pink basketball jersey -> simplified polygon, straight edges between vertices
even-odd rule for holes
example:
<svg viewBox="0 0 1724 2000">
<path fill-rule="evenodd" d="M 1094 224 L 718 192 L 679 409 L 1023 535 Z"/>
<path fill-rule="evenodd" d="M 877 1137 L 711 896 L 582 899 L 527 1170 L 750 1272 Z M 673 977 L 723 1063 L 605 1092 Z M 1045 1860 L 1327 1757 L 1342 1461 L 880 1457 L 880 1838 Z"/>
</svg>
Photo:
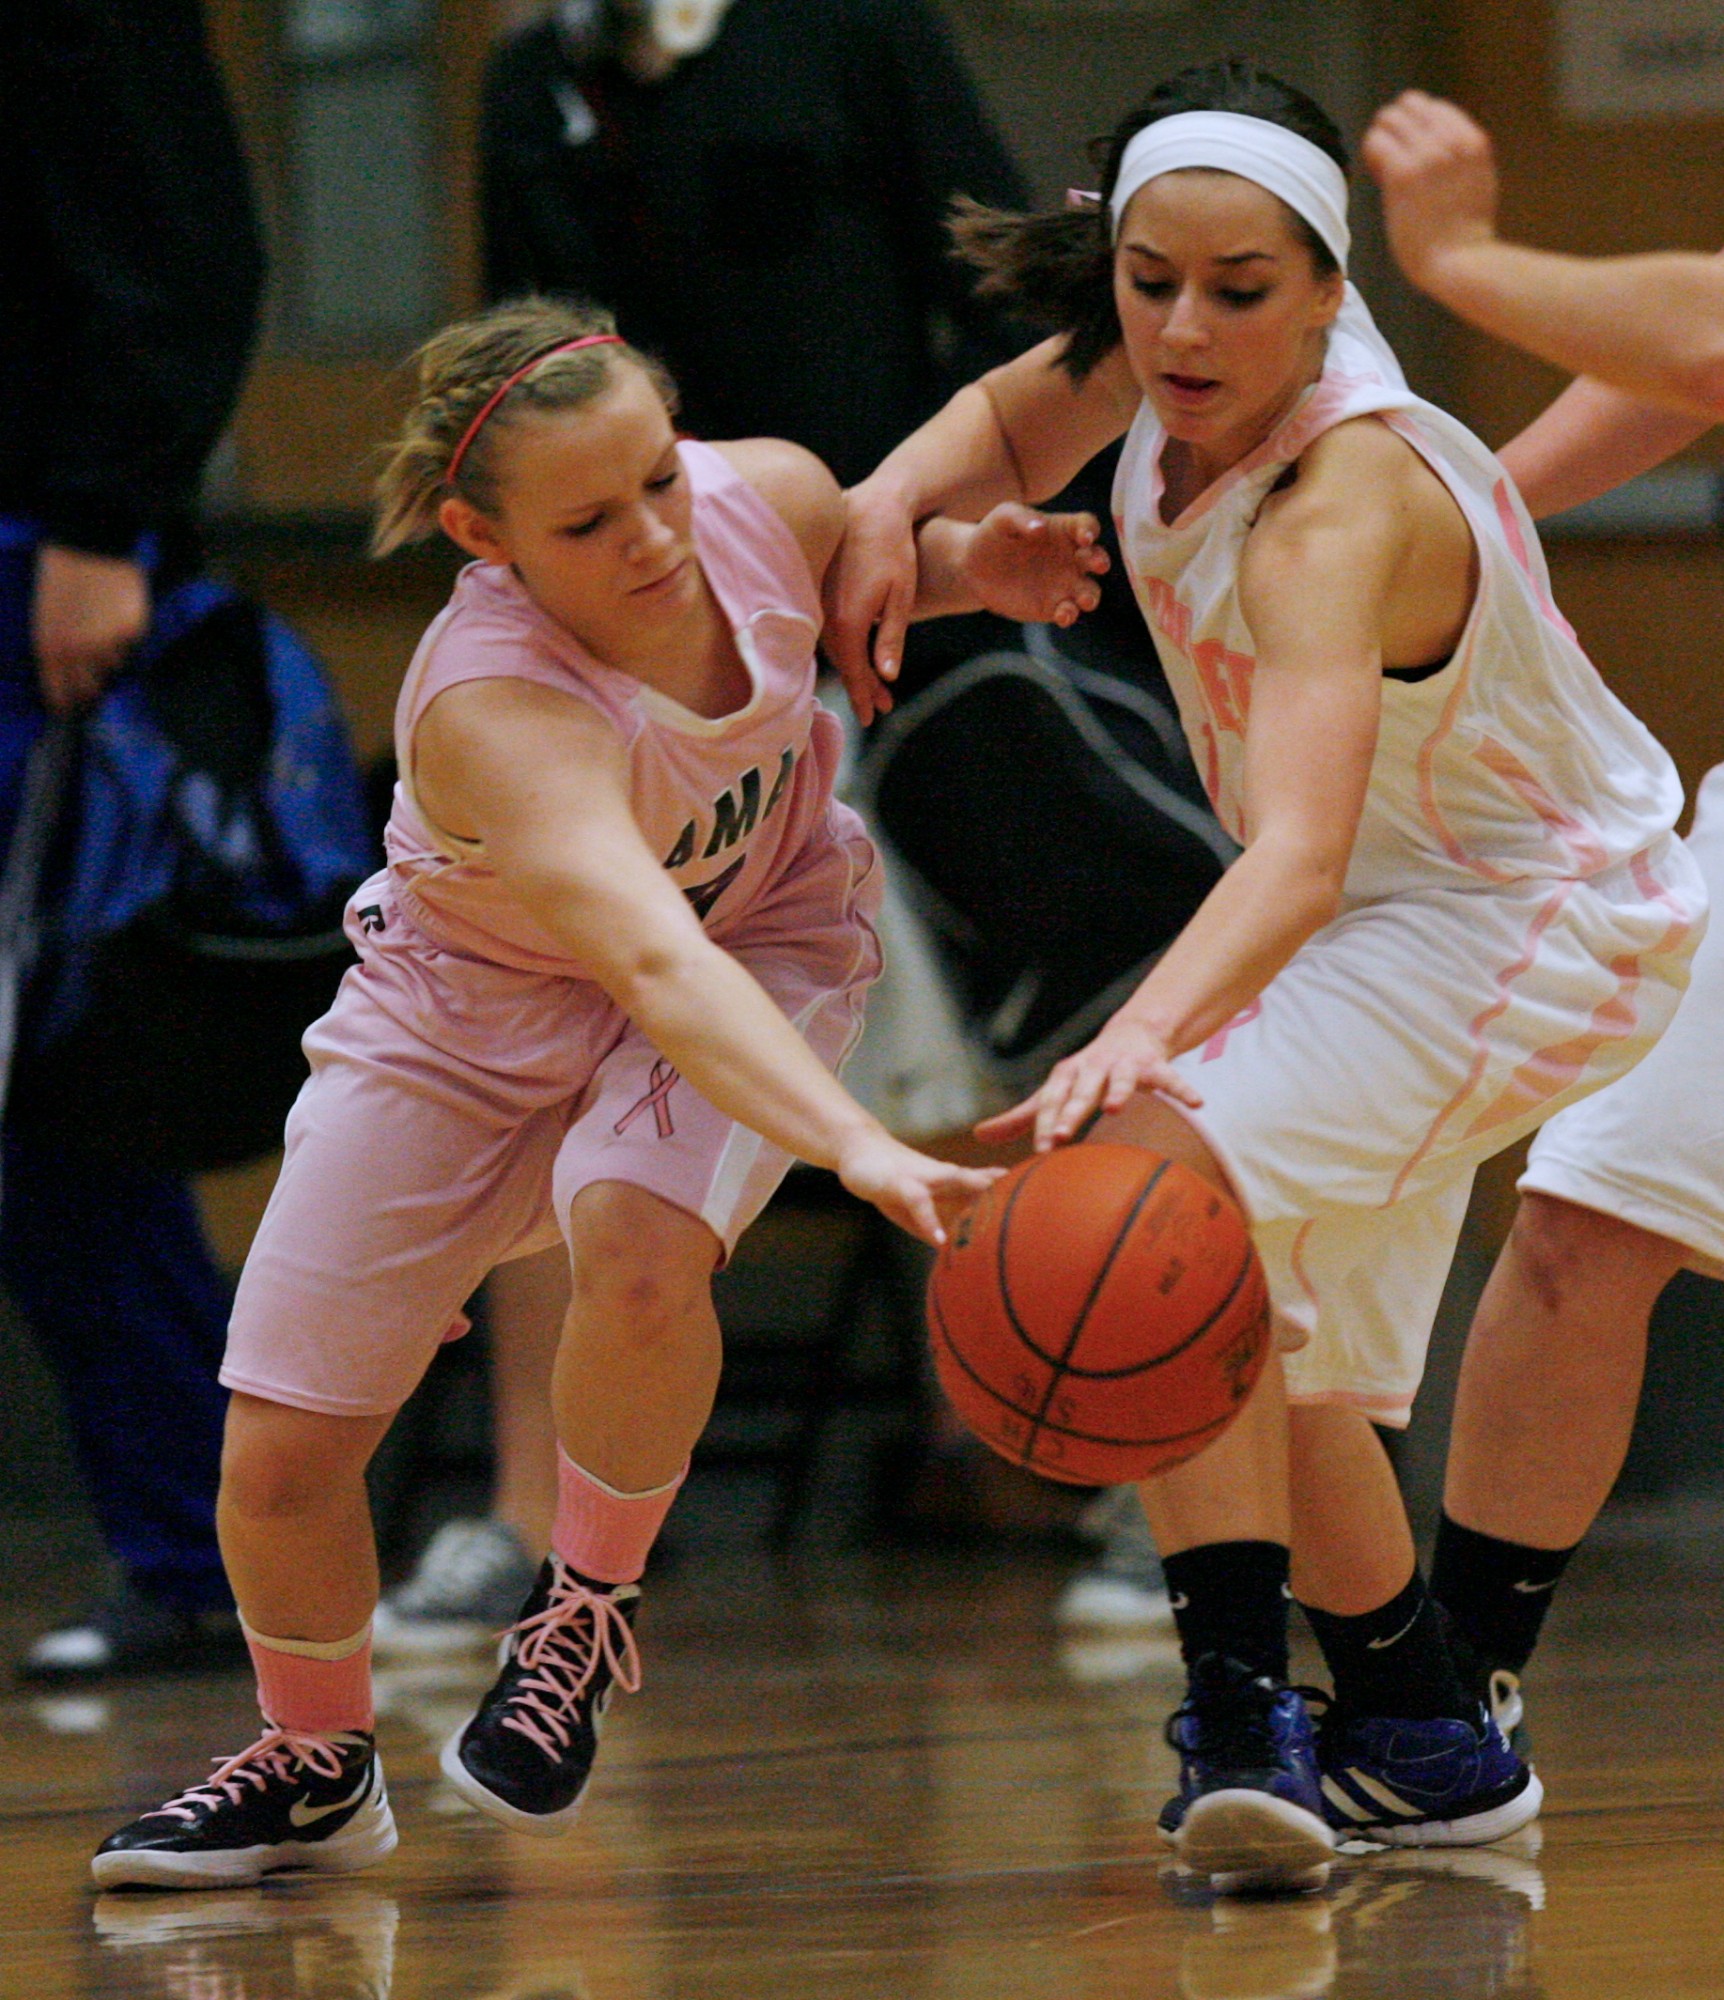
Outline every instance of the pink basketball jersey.
<svg viewBox="0 0 1724 2000">
<path fill-rule="evenodd" d="M 410 912 L 435 942 L 525 970 L 581 976 L 582 969 L 499 880 L 478 844 L 434 827 L 413 791 L 414 736 L 433 697 L 462 681 L 517 677 L 559 689 L 597 707 L 629 749 L 632 809 L 644 835 L 716 940 L 732 933 L 772 890 L 830 814 L 841 726 L 814 701 L 815 645 L 822 618 L 819 600 L 802 551 L 783 521 L 714 448 L 685 440 L 678 449 L 693 492 L 693 539 L 706 578 L 732 626 L 753 690 L 743 709 L 709 720 L 598 660 L 534 603 L 511 570 L 475 562 L 460 573 L 450 603 L 426 631 L 406 676 L 395 712 L 395 747 L 401 774 L 385 839 L 391 874 Z"/>
</svg>

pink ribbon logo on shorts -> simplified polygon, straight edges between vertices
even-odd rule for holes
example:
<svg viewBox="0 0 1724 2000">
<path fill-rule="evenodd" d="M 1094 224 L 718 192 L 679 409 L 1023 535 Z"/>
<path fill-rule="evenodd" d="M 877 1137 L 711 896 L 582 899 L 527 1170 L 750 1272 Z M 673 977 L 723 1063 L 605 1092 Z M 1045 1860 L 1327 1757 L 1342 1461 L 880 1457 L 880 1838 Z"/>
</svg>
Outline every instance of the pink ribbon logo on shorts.
<svg viewBox="0 0 1724 2000">
<path fill-rule="evenodd" d="M 649 1108 L 653 1114 L 657 1135 L 661 1139 L 673 1136 L 675 1128 L 668 1103 L 669 1093 L 679 1078 L 679 1072 L 667 1061 L 661 1058 L 655 1061 L 649 1075 L 649 1090 L 614 1124 L 613 1131 L 620 1137 Z"/>
</svg>

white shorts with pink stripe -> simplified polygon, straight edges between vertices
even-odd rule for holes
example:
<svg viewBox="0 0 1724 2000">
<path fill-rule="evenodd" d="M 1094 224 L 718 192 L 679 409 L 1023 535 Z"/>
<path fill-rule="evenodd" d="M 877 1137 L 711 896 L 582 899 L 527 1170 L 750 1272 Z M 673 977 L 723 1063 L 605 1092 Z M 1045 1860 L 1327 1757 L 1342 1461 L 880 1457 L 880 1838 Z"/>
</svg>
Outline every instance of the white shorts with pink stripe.
<svg viewBox="0 0 1724 2000">
<path fill-rule="evenodd" d="M 1643 1063 L 1617 1083 L 1558 1115 L 1540 1133 L 1518 1186 L 1601 1212 L 1687 1247 L 1690 1268 L 1724 1279 L 1724 915 L 1718 916 L 1696 954 L 1691 982 L 1670 1029 Z M 1716 902 L 1724 898 L 1724 771 L 1724 764 L 1710 771 L 1699 789 L 1694 826 L 1686 844 L 1699 865 Z"/>
<path fill-rule="evenodd" d="M 221 1379 L 232 1390 L 336 1416 L 390 1414 L 411 1394 L 440 1342 L 463 1329 L 462 1305 L 492 1267 L 558 1242 L 580 1190 L 606 1180 L 636 1185 L 706 1222 L 726 1256 L 789 1169 L 789 1156 L 710 1106 L 591 982 L 528 973 L 443 950 L 404 911 L 385 874 L 364 885 L 349 911 L 349 930 L 361 955 L 329 1012 L 304 1038 L 312 1072 L 287 1122 L 285 1161 L 239 1285 Z M 863 999 L 881 964 L 872 923 L 880 872 L 867 843 L 838 841 L 810 860 L 759 916 L 723 941 L 769 992 L 825 1063 L 837 1070 L 860 1033 Z"/>
<path fill-rule="evenodd" d="M 1675 1014 L 1705 917 L 1705 884 L 1683 845 L 1672 837 L 1632 861 L 1585 880 L 1530 879 L 1516 885 L 1411 892 L 1349 910 L 1312 939 L 1243 1015 L 1177 1064 L 1205 1099 L 1192 1119 L 1232 1177 L 1265 1265 L 1294 1401 L 1346 1403 L 1389 1425 L 1405 1424 L 1478 1165 L 1562 1110 L 1623 1075 L 1653 1046 Z"/>
</svg>

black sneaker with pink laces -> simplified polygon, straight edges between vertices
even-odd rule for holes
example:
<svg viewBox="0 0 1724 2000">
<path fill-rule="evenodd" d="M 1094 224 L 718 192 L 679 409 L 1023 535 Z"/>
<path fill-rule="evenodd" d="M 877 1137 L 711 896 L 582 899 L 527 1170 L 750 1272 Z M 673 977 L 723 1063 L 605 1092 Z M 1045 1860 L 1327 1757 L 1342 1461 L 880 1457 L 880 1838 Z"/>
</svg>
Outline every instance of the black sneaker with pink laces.
<svg viewBox="0 0 1724 2000">
<path fill-rule="evenodd" d="M 485 1813 L 516 1830 L 548 1835 L 563 1831 L 575 1818 L 595 1760 L 602 1718 L 615 1689 L 638 1691 L 641 1668 L 632 1629 L 640 1592 L 634 1584 L 613 1586 L 586 1580 L 554 1556 L 548 1557 L 515 1625 L 503 1636 L 502 1671 L 474 1717 L 444 1745 L 440 1768 L 458 1792 Z"/>
<path fill-rule="evenodd" d="M 345 1874 L 381 1862 L 394 1850 L 398 1837 L 371 1735 L 357 1732 L 320 1736 L 284 1730 L 266 1720 L 265 1734 L 240 1754 L 217 1763 L 210 1777 L 135 1820 L 104 1841 L 92 1860 L 92 1874 L 99 1887 L 215 1888 L 251 1884 L 277 1870 L 302 1869 Z"/>
</svg>

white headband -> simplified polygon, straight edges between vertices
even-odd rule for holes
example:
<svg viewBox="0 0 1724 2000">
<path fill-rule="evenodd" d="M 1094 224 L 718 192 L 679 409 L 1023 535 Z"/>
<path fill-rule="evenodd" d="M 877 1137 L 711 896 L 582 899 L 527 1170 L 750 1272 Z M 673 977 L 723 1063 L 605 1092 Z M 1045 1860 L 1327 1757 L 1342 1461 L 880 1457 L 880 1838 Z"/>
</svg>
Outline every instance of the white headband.
<svg viewBox="0 0 1724 2000">
<path fill-rule="evenodd" d="M 1345 272 L 1350 245 L 1347 179 L 1335 162 L 1316 145 L 1280 125 L 1251 116 L 1221 111 L 1194 111 L 1171 115 L 1139 130 L 1126 146 L 1110 205 L 1113 234 L 1116 240 L 1128 202 L 1147 182 L 1172 170 L 1207 167 L 1233 173 L 1269 190 L 1309 223 Z"/>
<path fill-rule="evenodd" d="M 1336 163 L 1312 143 L 1272 122 L 1236 113 L 1201 111 L 1175 114 L 1140 130 L 1126 147 L 1110 205 L 1114 238 L 1130 200 L 1147 181 L 1178 168 L 1207 167 L 1238 174 L 1275 194 L 1313 227 L 1345 273 L 1350 246 L 1346 177 Z M 1348 281 L 1340 314 L 1330 332 L 1330 361 L 1344 373 L 1404 390 L 1405 376 L 1355 286 Z"/>
</svg>

